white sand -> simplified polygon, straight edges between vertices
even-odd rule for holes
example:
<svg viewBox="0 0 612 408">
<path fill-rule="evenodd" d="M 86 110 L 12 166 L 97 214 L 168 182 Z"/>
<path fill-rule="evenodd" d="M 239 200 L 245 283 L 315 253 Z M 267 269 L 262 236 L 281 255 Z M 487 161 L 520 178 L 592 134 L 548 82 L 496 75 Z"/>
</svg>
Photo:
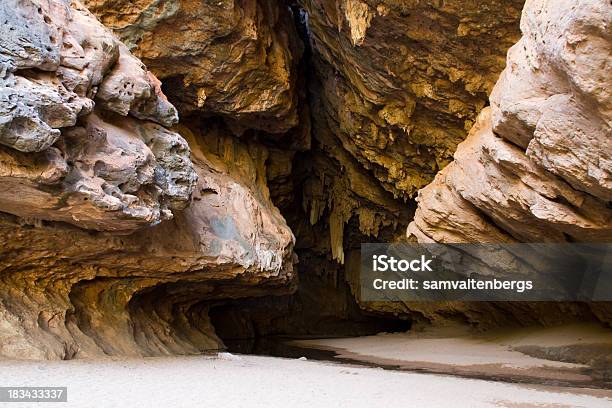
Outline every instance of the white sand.
<svg viewBox="0 0 612 408">
<path fill-rule="evenodd" d="M 193 407 L 391 407 L 518 407 L 522 406 L 555 407 L 563 406 L 596 408 L 612 406 L 612 399 L 564 392 L 553 392 L 531 389 L 525 386 L 442 376 L 391 371 L 372 368 L 357 368 L 320 362 L 252 356 L 235 357 L 225 353 L 220 358 L 206 357 L 176 357 L 121 361 L 106 360 L 90 361 L 81 360 L 49 362 L 0 361 L 1 386 L 68 386 L 68 403 L 38 404 L 43 407 L 105 408 L 110 407 L 159 407 L 170 408 Z M 0 404 L 10 408 L 36 405 Z"/>
<path fill-rule="evenodd" d="M 516 369 L 529 369 L 537 367 L 566 368 L 578 368 L 582 365 L 561 362 L 531 357 L 518 351 L 511 351 L 511 347 L 530 345 L 553 347 L 576 344 L 606 343 L 612 345 L 612 330 L 606 329 L 591 325 L 573 325 L 554 328 L 515 330 L 482 334 L 475 334 L 462 327 L 451 327 L 420 332 L 412 331 L 406 333 L 382 334 L 372 336 L 337 339 L 304 340 L 294 342 L 303 346 L 315 346 L 319 348 L 331 348 L 338 351 L 340 356 L 351 357 L 357 355 L 376 358 L 363 360 L 372 361 L 382 359 L 409 362 L 423 362 L 439 364 L 463 366 L 493 364 Z"/>
</svg>

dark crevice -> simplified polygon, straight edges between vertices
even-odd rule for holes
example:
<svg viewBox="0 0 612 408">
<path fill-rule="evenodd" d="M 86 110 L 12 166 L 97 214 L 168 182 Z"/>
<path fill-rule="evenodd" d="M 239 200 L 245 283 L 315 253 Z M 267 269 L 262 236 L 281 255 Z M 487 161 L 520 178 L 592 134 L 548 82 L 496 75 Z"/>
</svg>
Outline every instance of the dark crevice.
<svg viewBox="0 0 612 408">
<path fill-rule="evenodd" d="M 322 146 L 315 133 L 317 129 L 309 130 L 312 134 L 309 149 L 293 151 L 292 171 L 287 182 L 292 186 L 291 200 L 282 200 L 283 194 L 274 190 L 276 186 L 268 181 L 273 202 L 279 209 L 296 237 L 295 251 L 300 261 L 296 266 L 299 278 L 297 290 L 293 295 L 255 297 L 209 302 L 208 315 L 217 335 L 230 351 L 264 354 L 264 349 L 278 343 L 275 339 L 281 337 L 335 337 L 371 335 L 381 332 L 402 332 L 410 329 L 413 322 L 406 317 L 400 318 L 394 316 L 367 312 L 358 304 L 345 272 L 346 266 L 331 260 L 330 236 L 328 219 L 331 209 L 325 209 L 321 218 L 315 225 L 310 225 L 308 215 L 303 207 L 304 188 L 312 178 L 317 178 L 316 170 L 325 174 L 324 178 L 339 179 L 345 176 L 342 164 Z M 321 119 L 316 117 L 320 81 L 314 66 L 311 34 L 308 25 L 308 14 L 295 3 L 291 3 L 289 7 L 298 33 L 305 47 L 297 69 L 299 74 L 298 91 L 299 103 L 307 116 L 301 118 L 300 126 L 310 125 Z M 357 216 L 352 216 L 345 226 L 344 241 L 345 252 L 358 251 L 362 242 L 380 242 L 394 239 L 407 225 L 402 223 L 393 227 L 383 227 L 377 237 L 364 236 L 360 231 Z M 287 137 L 274 142 L 260 131 L 256 133 L 258 142 L 275 149 L 291 150 Z M 407 222 L 414 210 L 412 201 L 406 207 L 406 218 L 402 221 Z M 355 165 L 371 177 L 371 172 L 357 164 Z M 292 136 L 291 132 L 299 133 L 299 129 L 292 129 L 287 136 Z M 314 168 L 321 162 L 325 168 Z M 393 200 L 392 194 L 388 192 L 389 200 Z"/>
</svg>

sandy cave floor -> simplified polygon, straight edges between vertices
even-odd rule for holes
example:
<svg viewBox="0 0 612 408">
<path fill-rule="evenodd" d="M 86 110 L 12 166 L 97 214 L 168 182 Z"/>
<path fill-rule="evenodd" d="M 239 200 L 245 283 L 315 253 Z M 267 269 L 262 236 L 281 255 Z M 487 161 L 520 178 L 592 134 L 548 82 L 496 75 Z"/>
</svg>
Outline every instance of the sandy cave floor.
<svg viewBox="0 0 612 408">
<path fill-rule="evenodd" d="M 439 375 L 411 373 L 322 362 L 259 356 L 238 356 L 223 352 L 217 356 L 172 357 L 125 360 L 114 359 L 41 362 L 27 361 L 0 361 L 0 370 L 3 386 L 68 386 L 68 403 L 54 403 L 54 407 L 102 408 L 111 407 L 365 407 L 400 407 L 407 406 L 432 407 L 612 407 L 612 394 L 604 390 L 587 391 L 580 389 L 536 387 Z M 1 407 L 50 406 L 46 403 L 32 404 L 0 403 Z"/>
<path fill-rule="evenodd" d="M 378 366 L 393 367 L 400 370 L 454 375 L 469 378 L 492 379 L 504 382 L 547 385 L 584 388 L 598 388 L 612 397 L 612 330 L 592 324 L 575 324 L 555 327 L 496 330 L 485 332 L 474 332 L 463 326 L 418 330 L 414 330 L 404 333 L 384 333 L 374 336 L 346 338 L 297 340 L 290 343 L 303 347 L 333 351 L 339 361 L 354 361 Z"/>
</svg>

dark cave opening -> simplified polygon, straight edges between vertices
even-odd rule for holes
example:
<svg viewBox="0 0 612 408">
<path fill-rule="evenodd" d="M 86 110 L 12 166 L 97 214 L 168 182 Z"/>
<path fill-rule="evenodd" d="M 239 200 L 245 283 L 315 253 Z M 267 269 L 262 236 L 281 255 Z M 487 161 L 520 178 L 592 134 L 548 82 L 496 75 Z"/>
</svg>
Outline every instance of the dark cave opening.
<svg viewBox="0 0 612 408">
<path fill-rule="evenodd" d="M 266 355 L 295 358 L 305 355 L 304 349 L 290 344 L 292 340 L 312 338 L 332 338 L 374 335 L 382 332 L 391 333 L 404 332 L 410 330 L 412 324 L 411 320 L 403 320 L 386 317 L 370 316 L 358 312 L 353 316 L 342 318 L 330 316 L 310 316 L 296 303 L 300 301 L 299 295 L 292 296 L 253 298 L 242 299 L 225 302 L 211 307 L 208 313 L 211 324 L 227 351 L 236 353 Z M 320 359 L 325 359 L 330 356 L 318 356 L 314 354 L 309 357 Z"/>
<path fill-rule="evenodd" d="M 316 254 L 314 256 L 307 251 L 300 251 L 303 262 L 298 265 L 300 281 L 296 292 L 292 295 L 255 297 L 219 301 L 209 304 L 208 315 L 217 336 L 221 339 L 228 351 L 244 353 L 289 356 L 294 350 L 285 343 L 290 339 L 348 337 L 374 335 L 383 332 L 392 333 L 409 331 L 413 323 L 412 319 L 366 312 L 358 304 L 345 278 L 343 269 L 336 263 Z"/>
<path fill-rule="evenodd" d="M 272 199 L 296 237 L 295 252 L 300 260 L 296 266 L 299 279 L 297 290 L 293 295 L 255 297 L 223 300 L 210 304 L 208 315 L 217 335 L 229 351 L 258 354 L 271 354 L 289 357 L 292 350 L 286 347 L 285 340 L 292 338 L 319 337 L 344 337 L 374 335 L 381 332 L 404 332 L 410 330 L 413 323 L 410 316 L 368 311 L 356 300 L 356 287 L 351 287 L 351 281 L 356 275 L 356 271 L 332 258 L 330 226 L 331 208 L 324 209 L 319 221 L 312 224 L 304 204 L 309 182 L 323 180 L 342 179 L 345 171 L 342 164 L 327 151 L 317 138 L 317 130 L 313 125 L 317 120 L 315 113 L 320 80 L 314 67 L 311 34 L 308 25 L 308 14 L 295 3 L 290 6 L 296 30 L 304 45 L 298 69 L 303 74 L 300 83 L 300 103 L 306 107 L 309 148 L 292 152 L 291 173 L 283 182 L 289 185 L 267 181 Z M 344 227 L 344 238 L 342 244 L 346 253 L 357 254 L 362 242 L 379 242 L 391 240 L 402 234 L 407 225 L 403 219 L 394 224 L 381 227 L 377 236 L 366 236 L 360 230 L 358 216 L 352 215 Z M 405 203 L 401 214 L 407 220 L 414 211 L 414 202 Z M 274 149 L 281 148 L 282 140 L 270 145 L 271 141 L 264 137 L 259 141 Z M 388 192 L 389 200 L 394 200 L 392 194 Z"/>
<path fill-rule="evenodd" d="M 381 332 L 403 332 L 411 329 L 412 321 L 408 315 L 397 315 L 367 311 L 358 302 L 354 293 L 357 288 L 350 285 L 353 273 L 343 264 L 333 259 L 330 226 L 333 208 L 324 209 L 319 220 L 312 225 L 304 202 L 310 185 L 322 183 L 323 189 L 331 189 L 330 180 L 333 185 L 345 185 L 346 191 L 339 194 L 351 194 L 345 182 L 347 169 L 341 158 L 335 157 L 319 138 L 319 133 L 329 131 L 319 110 L 321 79 L 316 68 L 308 13 L 296 2 L 288 1 L 284 4 L 289 8 L 296 32 L 304 46 L 296 67 L 300 124 L 282 136 L 259 130 L 249 130 L 242 134 L 232 134 L 240 142 L 253 142 L 290 157 L 290 173 L 267 179 L 271 200 L 280 211 L 296 238 L 294 250 L 298 257 L 297 272 L 299 279 L 297 291 L 294 295 L 253 297 L 221 300 L 209 303 L 208 315 L 217 335 L 229 350 L 262 350 L 277 342 L 276 337 L 338 337 L 371 335 Z M 388 201 L 392 201 L 403 208 L 394 214 L 395 224 L 382 226 L 375 236 L 367 236 L 360 232 L 359 217 L 354 214 L 345 222 L 342 246 L 345 253 L 358 253 L 361 242 L 380 242 L 392 240 L 402 235 L 416 207 L 413 201 L 395 200 L 391 192 L 386 192 Z M 182 78 L 174 77 L 165 79 L 162 86 L 172 102 L 181 110 L 193 90 L 187 89 L 184 94 L 175 90 L 185 89 Z M 212 124 L 231 129 L 222 116 L 211 114 L 190 114 L 181 121 L 196 129 L 205 128 Z M 348 157 L 354 168 L 372 178 L 371 170 L 366 169 L 352 157 Z M 322 201 L 330 201 L 333 191 L 323 191 Z M 374 203 L 366 203 L 373 212 L 385 210 Z M 273 157 L 269 157 L 265 165 L 272 166 Z"/>
</svg>

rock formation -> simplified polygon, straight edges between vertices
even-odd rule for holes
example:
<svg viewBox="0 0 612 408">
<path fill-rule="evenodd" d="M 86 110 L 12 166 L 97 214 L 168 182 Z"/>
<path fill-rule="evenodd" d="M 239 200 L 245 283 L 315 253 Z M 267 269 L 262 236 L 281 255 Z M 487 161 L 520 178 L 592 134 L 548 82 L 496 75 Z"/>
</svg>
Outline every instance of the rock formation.
<svg viewBox="0 0 612 408">
<path fill-rule="evenodd" d="M 328 205 L 332 254 L 337 261 L 344 262 L 342 229 L 351 217 L 356 216 L 368 226 L 360 231 L 374 238 L 383 225 L 405 225 L 407 215 L 396 211 L 391 213 L 380 210 L 398 207 L 410 208 L 412 198 L 420 188 L 428 184 L 439 170 L 449 163 L 458 143 L 464 139 L 478 112 L 485 106 L 488 94 L 504 65 L 504 56 L 507 50 L 519 37 L 518 22 L 522 1 L 502 1 L 468 2 L 462 1 L 428 2 L 368 1 L 354 0 L 303 0 L 302 4 L 306 13 L 316 79 L 311 86 L 314 136 L 323 145 L 322 149 L 344 168 L 353 168 L 361 174 L 362 183 L 351 182 L 353 202 L 344 203 L 344 194 L 339 195 L 335 204 Z M 315 202 L 312 206 L 320 212 L 327 206 L 314 194 L 309 200 Z M 364 190 L 380 196 L 379 189 L 390 193 L 384 200 L 371 198 Z M 363 208 L 379 208 L 363 216 Z"/>
<path fill-rule="evenodd" d="M 3 187 L 0 191 L 0 234 L 3 245 L 0 251 L 0 355 L 23 358 L 68 358 L 103 354 L 150 355 L 196 352 L 220 345 L 208 321 L 205 299 L 254 295 L 278 285 L 280 294 L 293 290 L 293 235 L 270 200 L 265 179 L 267 150 L 231 139 L 227 131 L 211 125 L 197 138 L 187 128 L 168 129 L 178 121 L 177 111 L 162 94 L 159 81 L 95 17 L 76 1 L 4 1 L 0 6 L 2 25 L 0 104 L 0 175 Z M 180 130 L 190 141 L 191 151 L 186 141 L 176 130 Z"/>
<path fill-rule="evenodd" d="M 297 104 L 296 73 L 301 45 L 297 37 L 290 12 L 279 2 L 264 0 L 249 0 L 245 1 L 227 0 L 208 2 L 192 0 L 146 1 L 134 2 L 127 0 L 85 0 L 85 4 L 100 18 L 101 22 L 112 29 L 165 84 L 165 89 L 184 115 L 194 110 L 209 115 L 220 115 L 233 126 L 236 132 L 254 128 L 274 133 L 284 133 L 298 123 Z"/>
<path fill-rule="evenodd" d="M 526 324 L 588 318 L 612 323 L 608 304 L 363 304 L 355 293 L 360 243 L 407 239 L 423 242 L 605 242 L 611 240 L 610 81 L 608 77 L 610 9 L 604 0 L 528 0 L 519 23 L 523 0 L 450 1 L 340 0 L 224 0 L 209 2 L 190 0 L 82 0 L 89 11 L 76 0 L 5 0 L 0 5 L 0 182 L 0 357 L 67 358 L 107 355 L 145 356 L 196 353 L 222 346 L 218 335 L 321 334 L 333 330 L 351 335 L 389 327 L 405 328 L 413 321 L 455 318 L 473 324 L 484 322 Z"/>
<path fill-rule="evenodd" d="M 0 136 L 2 161 L 0 174 L 5 187 L 0 195 L 0 210 L 23 217 L 65 222 L 96 230 L 117 230 L 132 231 L 140 226 L 153 224 L 172 217 L 172 210 L 185 208 L 197 178 L 188 157 L 190 149 L 180 136 L 163 128 L 178 121 L 177 112 L 162 94 L 157 80 L 88 12 L 76 3 L 72 10 L 62 1 L 38 5 L 34 2 L 26 2 L 23 6 L 11 1 L 3 2 L 1 11 L 6 23 L 2 26 L 4 42 L 1 59 L 3 76 L 0 90 L 2 114 Z"/>
<path fill-rule="evenodd" d="M 164 83 L 170 97 L 183 114 L 221 116 L 236 135 L 243 135 L 246 128 L 266 131 L 258 136 L 277 147 L 271 156 L 271 168 L 284 167 L 304 190 L 288 193 L 288 182 L 271 186 L 275 197 L 278 190 L 285 190 L 283 206 L 293 199 L 288 195 L 303 196 L 303 206 L 311 223 L 323 222 L 329 232 L 329 249 L 341 264 L 344 259 L 344 227 L 353 216 L 359 219 L 360 232 L 374 238 L 380 230 L 393 225 L 398 236 L 411 212 L 410 197 L 432 180 L 435 173 L 450 161 L 458 143 L 463 140 L 504 65 L 505 52 L 519 37 L 518 20 L 523 0 L 509 1 L 488 0 L 479 4 L 456 0 L 439 5 L 389 1 L 305 0 L 297 3 L 256 0 L 240 1 L 233 0 L 195 6 L 193 1 L 141 2 L 128 6 L 128 2 L 115 0 L 85 0 L 85 4 L 122 38 Z M 292 152 L 310 149 L 309 111 L 313 121 L 312 135 L 322 147 L 313 146 L 305 166 L 291 170 Z M 295 33 L 300 30 L 309 52 L 301 70 L 296 66 L 302 50 Z M 305 77 L 309 96 L 300 95 Z"/>
<path fill-rule="evenodd" d="M 434 181 L 419 192 L 417 213 L 408 228 L 408 237 L 419 242 L 459 243 L 464 242 L 610 242 L 612 238 L 612 211 L 610 204 L 612 189 L 611 135 L 612 107 L 609 88 L 612 84 L 607 73 L 611 59 L 609 51 L 612 40 L 609 33 L 612 16 L 608 2 L 598 0 L 572 1 L 534 1 L 526 2 L 521 21 L 522 38 L 508 51 L 507 64 L 491 95 L 491 106 L 481 112 L 467 139 L 458 146 L 453 162 L 437 174 Z M 603 321 L 612 322 L 612 314 L 608 304 L 591 304 L 592 311 Z M 576 315 L 580 306 L 556 305 L 548 308 L 565 308 L 564 314 Z"/>
<path fill-rule="evenodd" d="M 417 212 L 407 231 L 421 241 L 458 242 L 606 242 L 612 238 L 612 211 L 609 207 L 612 191 L 611 133 L 612 107 L 609 89 L 612 83 L 605 70 L 611 60 L 609 54 L 610 38 L 607 30 L 612 21 L 609 5 L 603 1 L 562 2 L 530 1 L 525 8 L 521 22 L 523 37 L 508 52 L 507 66 L 491 94 L 491 108 L 483 110 L 468 137 L 457 149 L 453 162 L 437 175 L 433 183 L 419 192 Z"/>
<path fill-rule="evenodd" d="M 434 174 L 450 161 L 457 144 L 464 139 L 478 111 L 485 105 L 487 96 L 504 65 L 504 56 L 507 50 L 518 38 L 517 22 L 523 1 L 502 1 L 468 2 L 462 1 L 428 2 L 368 1 L 356 0 L 303 0 L 303 6 L 307 13 L 314 56 L 314 65 L 321 82 L 321 109 L 317 118 L 326 122 L 346 151 L 374 176 L 381 185 L 395 196 L 406 200 L 432 180 Z"/>
</svg>

